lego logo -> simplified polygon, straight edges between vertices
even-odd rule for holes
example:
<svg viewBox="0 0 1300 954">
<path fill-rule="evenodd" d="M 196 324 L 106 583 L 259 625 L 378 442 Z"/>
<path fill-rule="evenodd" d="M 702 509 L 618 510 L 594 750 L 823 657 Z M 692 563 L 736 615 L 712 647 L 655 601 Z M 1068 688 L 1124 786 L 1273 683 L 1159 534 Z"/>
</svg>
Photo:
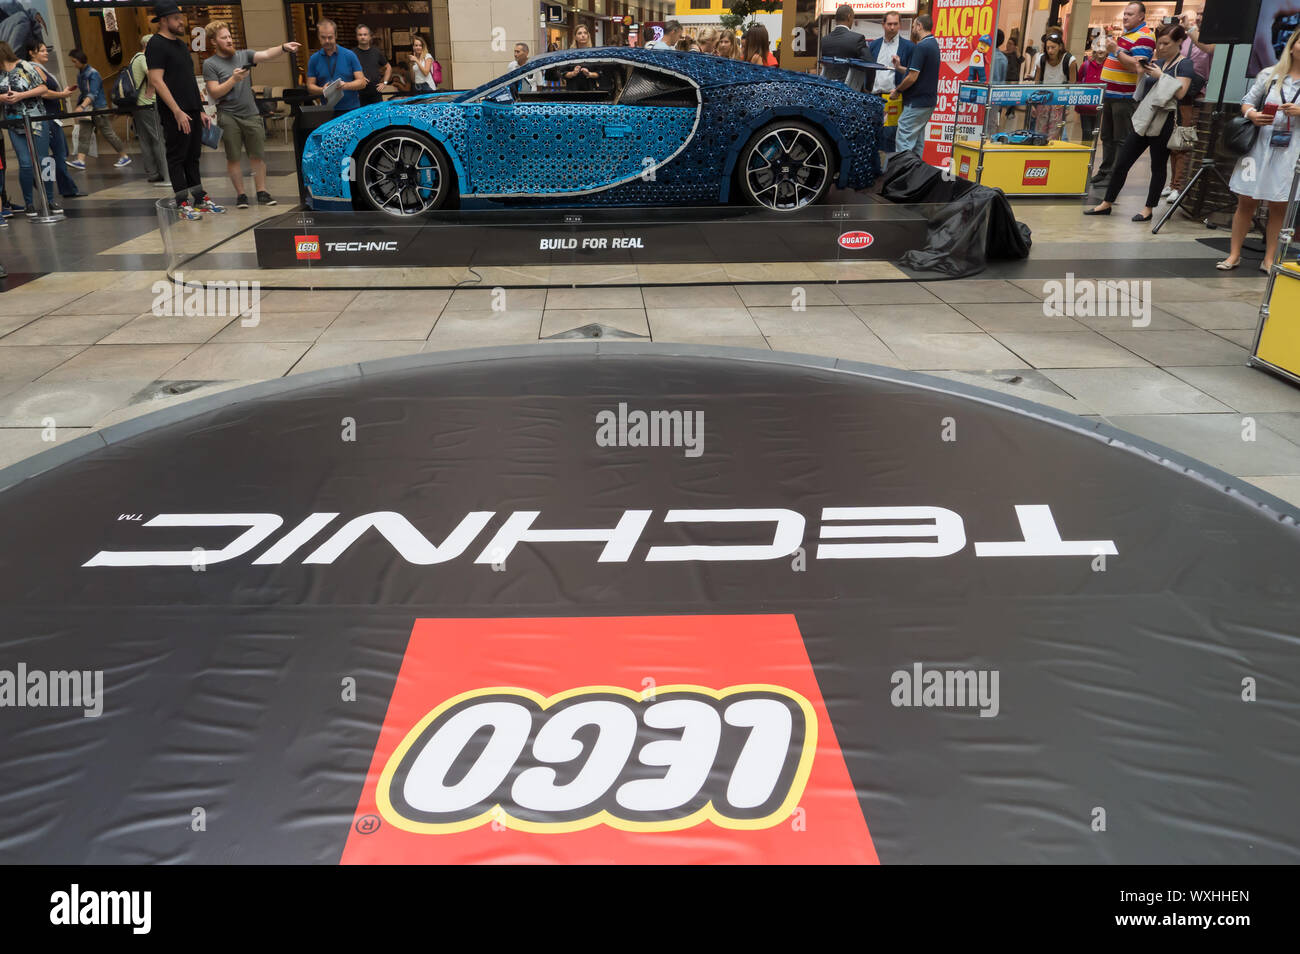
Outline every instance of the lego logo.
<svg viewBox="0 0 1300 954">
<path fill-rule="evenodd" d="M 376 793 L 379 811 L 394 827 L 425 834 L 449 834 L 491 824 L 531 832 L 567 832 L 605 825 L 626 831 L 656 831 L 688 828 L 706 821 L 728 829 L 768 829 L 787 819 L 804 791 L 816 747 L 817 717 L 806 698 L 788 689 L 771 685 L 740 685 L 717 691 L 690 684 L 658 688 L 644 695 L 615 687 L 589 686 L 548 697 L 520 688 L 490 688 L 460 694 L 439 705 L 412 728 L 387 762 Z"/>
<path fill-rule="evenodd" d="M 297 235 L 295 239 L 295 255 L 300 260 L 321 258 L 321 244 L 317 235 Z"/>
<path fill-rule="evenodd" d="M 854 250 L 868 248 L 874 241 L 874 237 L 869 233 L 862 231 L 854 231 L 841 234 L 838 239 L 838 243 L 842 248 Z"/>
<path fill-rule="evenodd" d="M 1046 183 L 1051 165 L 1047 162 L 1041 162 L 1027 161 L 1024 168 L 1022 184 L 1029 185 Z"/>
</svg>

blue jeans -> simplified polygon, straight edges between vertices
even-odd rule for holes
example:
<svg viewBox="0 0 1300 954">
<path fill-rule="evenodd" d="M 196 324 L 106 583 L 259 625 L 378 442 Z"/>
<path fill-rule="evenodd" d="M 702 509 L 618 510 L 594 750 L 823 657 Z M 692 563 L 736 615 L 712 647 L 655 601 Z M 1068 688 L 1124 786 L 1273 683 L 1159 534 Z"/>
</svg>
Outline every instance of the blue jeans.
<svg viewBox="0 0 1300 954">
<path fill-rule="evenodd" d="M 896 137 L 897 152 L 911 151 L 921 157 L 924 148 L 926 127 L 935 107 L 918 107 L 905 105 L 899 118 Z"/>
<path fill-rule="evenodd" d="M 33 185 L 36 172 L 23 130 L 19 129 L 10 129 L 10 141 L 13 146 L 19 166 L 19 177 L 25 205 L 29 208 L 33 206 Z M 32 140 L 36 150 L 36 161 L 43 170 L 49 152 L 49 139 L 50 125 L 44 122 L 32 124 Z M 53 176 L 41 176 L 50 206 L 55 204 Z"/>
<path fill-rule="evenodd" d="M 79 191 L 77 184 L 70 174 L 66 166 L 67 152 L 67 143 L 61 128 L 52 122 L 48 123 L 51 154 L 54 160 L 59 195 L 67 197 L 75 197 Z"/>
</svg>

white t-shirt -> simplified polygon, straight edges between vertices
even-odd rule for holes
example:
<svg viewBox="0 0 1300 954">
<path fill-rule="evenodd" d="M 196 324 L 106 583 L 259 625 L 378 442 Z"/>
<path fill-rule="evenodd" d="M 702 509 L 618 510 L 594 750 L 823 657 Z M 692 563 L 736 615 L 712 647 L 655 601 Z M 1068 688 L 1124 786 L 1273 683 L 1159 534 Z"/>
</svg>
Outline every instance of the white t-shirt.
<svg viewBox="0 0 1300 954">
<path fill-rule="evenodd" d="M 676 47 L 661 40 L 653 40 L 646 44 L 646 49 L 665 49 L 669 50 L 676 49 Z"/>
<path fill-rule="evenodd" d="M 541 81 L 540 71 L 535 71 L 523 75 L 519 81 L 521 90 L 527 92 L 532 92 L 537 90 Z M 512 59 L 508 64 L 506 68 L 506 73 L 512 72 L 520 66 Z"/>
<path fill-rule="evenodd" d="M 901 30 L 899 35 L 891 42 L 882 37 L 880 50 L 877 61 L 891 68 L 876 71 L 873 89 L 874 93 L 888 93 L 893 91 L 896 85 L 896 76 L 892 66 L 892 57 L 898 54 Z"/>
<path fill-rule="evenodd" d="M 436 84 L 432 81 L 432 73 L 425 73 L 420 68 L 419 61 L 413 54 L 409 60 L 411 76 L 413 86 L 421 84 L 426 84 L 431 88 L 436 88 Z M 432 62 L 430 59 L 430 70 L 432 70 Z"/>
</svg>

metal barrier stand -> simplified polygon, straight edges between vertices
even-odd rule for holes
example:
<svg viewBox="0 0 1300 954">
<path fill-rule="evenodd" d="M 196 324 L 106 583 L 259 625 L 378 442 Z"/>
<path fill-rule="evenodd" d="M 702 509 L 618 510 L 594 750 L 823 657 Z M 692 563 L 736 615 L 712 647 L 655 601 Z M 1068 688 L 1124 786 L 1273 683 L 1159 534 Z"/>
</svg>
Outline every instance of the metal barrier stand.
<svg viewBox="0 0 1300 954">
<path fill-rule="evenodd" d="M 25 114 L 23 118 L 23 130 L 27 146 L 29 158 L 33 168 L 33 182 L 34 200 L 38 209 L 38 215 L 32 220 L 42 224 L 51 224 L 64 220 L 65 216 L 59 212 L 54 212 L 50 209 L 45 189 L 45 170 L 34 146 L 31 117 Z"/>
</svg>

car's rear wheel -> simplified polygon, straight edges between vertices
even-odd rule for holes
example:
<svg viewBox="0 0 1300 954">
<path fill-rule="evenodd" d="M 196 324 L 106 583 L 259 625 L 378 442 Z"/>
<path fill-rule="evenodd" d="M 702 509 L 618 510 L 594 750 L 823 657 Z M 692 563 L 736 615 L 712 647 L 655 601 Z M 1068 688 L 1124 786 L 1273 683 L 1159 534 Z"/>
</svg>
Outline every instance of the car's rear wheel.
<svg viewBox="0 0 1300 954">
<path fill-rule="evenodd" d="M 399 129 L 383 133 L 366 144 L 360 152 L 357 165 L 359 198 L 367 208 L 396 216 L 413 216 L 441 208 L 447 201 L 452 191 L 452 179 L 450 165 L 441 147 L 425 134 L 410 129 Z"/>
<path fill-rule="evenodd" d="M 746 202 L 780 212 L 796 211 L 824 199 L 833 181 L 833 149 L 829 140 L 819 128 L 798 120 L 782 120 L 765 126 L 756 133 L 742 151 L 737 171 L 739 191 Z"/>
</svg>

